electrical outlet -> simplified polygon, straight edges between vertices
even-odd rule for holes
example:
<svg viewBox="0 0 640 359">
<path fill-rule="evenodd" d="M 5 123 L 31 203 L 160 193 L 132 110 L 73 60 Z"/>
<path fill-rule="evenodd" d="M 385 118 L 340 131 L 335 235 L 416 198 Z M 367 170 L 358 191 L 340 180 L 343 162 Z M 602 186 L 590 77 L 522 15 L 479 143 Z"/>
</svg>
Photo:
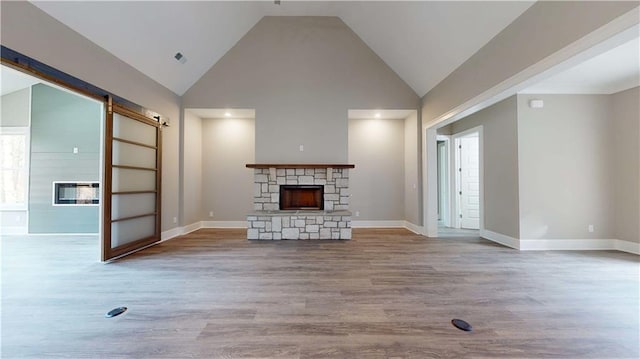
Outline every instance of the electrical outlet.
<svg viewBox="0 0 640 359">
<path fill-rule="evenodd" d="M 588 226 L 588 230 L 590 233 L 594 232 L 594 226 L 593 224 L 589 224 Z"/>
<path fill-rule="evenodd" d="M 358 211 L 355 212 L 355 217 L 359 217 L 360 216 L 360 212 Z"/>
<path fill-rule="evenodd" d="M 209 217 L 213 217 L 214 216 L 213 211 L 210 211 L 209 213 Z"/>
<path fill-rule="evenodd" d="M 73 147 L 73 152 L 74 154 L 78 154 L 78 147 Z"/>
<path fill-rule="evenodd" d="M 177 223 L 177 217 L 173 217 L 173 222 L 174 224 Z"/>
<path fill-rule="evenodd" d="M 302 145 L 299 145 L 299 151 L 302 152 L 304 151 L 304 145 L 300 144 Z"/>
</svg>

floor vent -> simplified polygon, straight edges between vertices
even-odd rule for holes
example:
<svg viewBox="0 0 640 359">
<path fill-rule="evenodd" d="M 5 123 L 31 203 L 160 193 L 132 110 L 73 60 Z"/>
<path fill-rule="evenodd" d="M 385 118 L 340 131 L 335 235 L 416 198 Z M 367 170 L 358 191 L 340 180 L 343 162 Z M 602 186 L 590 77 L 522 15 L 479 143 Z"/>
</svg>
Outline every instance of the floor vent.
<svg viewBox="0 0 640 359">
<path fill-rule="evenodd" d="M 453 319 L 451 322 L 455 327 L 461 330 L 466 331 L 472 331 L 472 327 L 470 324 L 463 320 L 459 319 Z"/>
<path fill-rule="evenodd" d="M 110 318 L 118 316 L 122 314 L 126 311 L 127 311 L 127 307 L 119 307 L 113 309 L 107 313 L 105 315 L 106 318 Z"/>
</svg>

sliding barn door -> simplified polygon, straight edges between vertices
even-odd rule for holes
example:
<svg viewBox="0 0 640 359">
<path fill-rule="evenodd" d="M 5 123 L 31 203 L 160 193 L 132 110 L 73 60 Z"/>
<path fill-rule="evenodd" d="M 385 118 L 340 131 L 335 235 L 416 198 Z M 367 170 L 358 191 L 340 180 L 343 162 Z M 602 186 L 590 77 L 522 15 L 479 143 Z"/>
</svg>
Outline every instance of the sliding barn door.
<svg viewBox="0 0 640 359">
<path fill-rule="evenodd" d="M 106 261 L 135 251 L 160 240 L 161 152 L 162 127 L 159 122 L 115 104 L 108 100 L 105 133 L 105 162 L 102 260 Z"/>
</svg>

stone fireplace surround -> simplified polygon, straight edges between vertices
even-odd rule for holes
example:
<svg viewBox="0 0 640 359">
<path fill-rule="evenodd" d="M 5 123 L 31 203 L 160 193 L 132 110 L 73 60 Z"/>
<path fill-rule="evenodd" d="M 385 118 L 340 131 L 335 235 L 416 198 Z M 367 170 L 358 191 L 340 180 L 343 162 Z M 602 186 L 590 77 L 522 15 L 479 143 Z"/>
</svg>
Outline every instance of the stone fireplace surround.
<svg viewBox="0 0 640 359">
<path fill-rule="evenodd" d="M 349 170 L 353 165 L 328 164 L 324 165 L 313 164 L 247 164 L 246 167 L 254 169 L 254 192 L 253 197 L 254 211 L 247 215 L 248 228 L 246 237 L 250 240 L 312 239 L 351 239 L 351 213 L 349 209 Z M 279 210 L 280 185 L 324 185 L 324 210 Z"/>
</svg>

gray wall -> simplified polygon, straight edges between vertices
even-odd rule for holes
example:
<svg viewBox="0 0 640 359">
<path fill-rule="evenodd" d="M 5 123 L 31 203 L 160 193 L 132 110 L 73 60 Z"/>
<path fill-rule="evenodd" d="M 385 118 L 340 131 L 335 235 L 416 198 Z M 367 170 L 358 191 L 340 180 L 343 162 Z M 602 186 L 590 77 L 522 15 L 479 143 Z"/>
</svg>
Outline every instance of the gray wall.
<svg viewBox="0 0 640 359">
<path fill-rule="evenodd" d="M 354 170 L 350 170 L 350 191 L 352 195 L 350 202 L 350 210 L 354 213 L 353 220 L 357 221 L 374 220 L 405 220 L 405 174 L 404 170 L 405 132 L 405 125 L 403 119 L 393 120 L 371 119 L 357 120 L 352 118 L 349 122 L 349 162 L 357 164 Z M 355 217 L 355 211 L 360 211 L 360 217 Z"/>
<path fill-rule="evenodd" d="M 418 189 L 421 187 L 420 176 L 420 159 L 419 155 L 421 144 L 419 141 L 420 125 L 418 121 L 418 114 L 416 112 L 404 120 L 404 165 L 405 181 L 404 186 L 405 190 L 404 203 L 404 219 L 413 224 L 420 226 L 422 222 L 420 210 L 420 200 L 421 195 Z"/>
<path fill-rule="evenodd" d="M 29 188 L 29 233 L 98 233 L 99 213 L 99 206 L 52 206 L 53 181 L 99 181 L 102 106 L 98 103 L 80 97 L 42 84 L 34 85 L 32 92 L 30 181 Z M 78 148 L 78 154 L 73 153 L 74 146 Z"/>
<path fill-rule="evenodd" d="M 255 163 L 255 121 L 251 119 L 202 119 L 202 195 L 203 199 L 202 210 L 202 219 L 212 221 L 246 221 L 246 215 L 253 210 L 253 169 L 245 168 L 246 163 Z M 213 212 L 213 217 L 209 217 L 209 211 Z"/>
<path fill-rule="evenodd" d="M 6 46 L 81 79 L 169 117 L 172 121 L 172 126 L 163 130 L 163 159 L 162 176 L 163 180 L 162 209 L 162 231 L 178 226 L 172 222 L 172 217 L 179 217 L 179 142 L 180 98 L 172 92 L 61 23 L 51 17 L 28 2 L 1 1 L 1 27 L 2 45 Z"/>
<path fill-rule="evenodd" d="M 202 131 L 202 119 L 187 110 L 184 115 L 183 130 L 185 139 L 183 149 L 184 153 L 183 158 L 183 172 L 184 174 L 182 183 L 183 187 L 183 201 L 184 207 L 183 222 L 184 226 L 202 221 L 202 200 L 203 196 L 202 187 L 203 164 L 202 159 L 202 142 L 203 138 Z"/>
<path fill-rule="evenodd" d="M 615 238 L 612 175 L 611 168 L 614 140 L 610 118 L 610 98 L 606 95 L 518 95 L 518 119 L 520 191 L 520 238 L 525 239 L 562 239 Z M 528 101 L 535 98 L 544 100 L 544 108 L 534 110 L 528 106 Z M 594 224 L 594 233 L 588 232 L 588 224 Z"/>
<path fill-rule="evenodd" d="M 1 104 L 1 109 L 0 126 L 5 127 L 29 127 L 30 105 L 30 87 L 0 96 Z"/>
<path fill-rule="evenodd" d="M 515 238 L 519 238 L 518 150 L 517 97 L 513 96 L 452 124 L 449 129 L 452 135 L 477 126 L 483 125 L 483 155 L 484 177 L 483 189 L 484 199 L 484 229 Z M 440 132 L 446 133 L 448 131 L 444 130 Z"/>
<path fill-rule="evenodd" d="M 256 162 L 296 163 L 346 163 L 348 154 L 347 113 L 349 108 L 387 108 L 418 109 L 419 97 L 348 27 L 338 17 L 264 17 L 182 97 L 185 108 L 256 108 Z M 304 152 L 299 151 L 299 144 L 305 144 Z"/>
<path fill-rule="evenodd" d="M 613 176 L 612 185 L 614 189 L 614 218 L 615 238 L 633 242 L 640 242 L 640 88 L 636 87 L 610 96 L 612 101 L 611 115 L 609 119 L 612 123 L 613 149 Z"/>
<path fill-rule="evenodd" d="M 423 97 L 422 110 L 423 123 L 428 123 L 458 106 L 526 69 L 608 23 L 617 17 L 639 6 L 637 1 L 538 1 L 519 17 Z"/>
</svg>

